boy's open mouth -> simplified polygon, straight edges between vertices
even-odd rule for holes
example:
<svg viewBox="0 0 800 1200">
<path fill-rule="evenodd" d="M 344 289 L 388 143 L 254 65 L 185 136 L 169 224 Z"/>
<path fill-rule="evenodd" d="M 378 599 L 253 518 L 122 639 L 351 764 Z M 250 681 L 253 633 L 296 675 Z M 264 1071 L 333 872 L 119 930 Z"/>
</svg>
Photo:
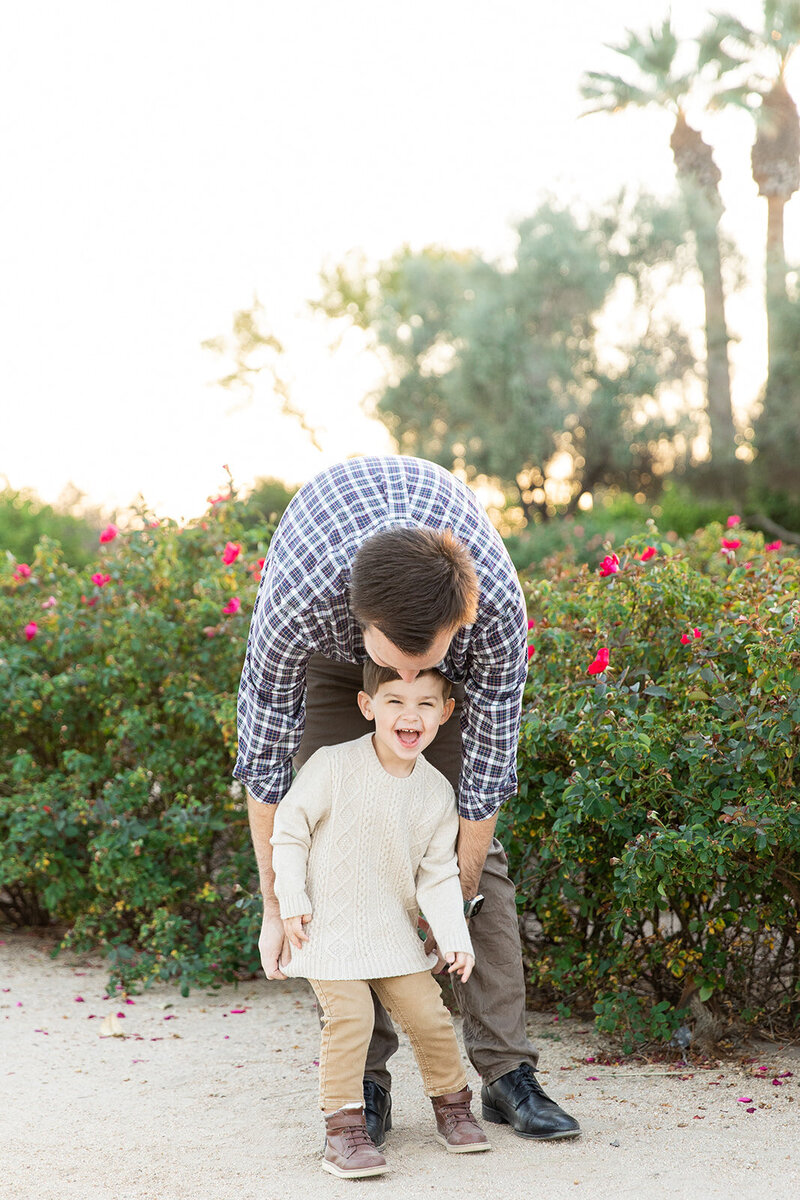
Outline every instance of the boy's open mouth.
<svg viewBox="0 0 800 1200">
<path fill-rule="evenodd" d="M 404 746 L 408 748 L 413 748 L 418 742 L 421 736 L 420 731 L 408 729 L 397 729 L 396 733 L 399 739 Z"/>
</svg>

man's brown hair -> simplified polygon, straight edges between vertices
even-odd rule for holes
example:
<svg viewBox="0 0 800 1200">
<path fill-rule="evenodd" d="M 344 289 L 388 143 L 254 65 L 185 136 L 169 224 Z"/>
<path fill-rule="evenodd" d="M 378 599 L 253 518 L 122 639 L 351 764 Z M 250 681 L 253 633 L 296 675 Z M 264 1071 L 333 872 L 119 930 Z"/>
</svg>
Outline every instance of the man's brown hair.
<svg viewBox="0 0 800 1200">
<path fill-rule="evenodd" d="M 400 680 L 400 676 L 393 668 L 381 666 L 369 659 L 364 663 L 363 674 L 363 690 L 371 697 L 375 696 L 379 687 L 387 683 Z M 443 700 L 447 701 L 450 697 L 452 689 L 452 683 L 437 668 L 430 668 L 419 673 L 419 675 L 433 675 L 441 682 Z"/>
<path fill-rule="evenodd" d="M 427 651 L 439 633 L 475 622 L 479 591 L 476 572 L 469 552 L 450 530 L 439 531 L 400 527 L 374 534 L 361 545 L 353 562 L 350 587 L 350 609 L 362 628 L 374 626 L 395 646 L 405 654 L 419 656 Z"/>
</svg>

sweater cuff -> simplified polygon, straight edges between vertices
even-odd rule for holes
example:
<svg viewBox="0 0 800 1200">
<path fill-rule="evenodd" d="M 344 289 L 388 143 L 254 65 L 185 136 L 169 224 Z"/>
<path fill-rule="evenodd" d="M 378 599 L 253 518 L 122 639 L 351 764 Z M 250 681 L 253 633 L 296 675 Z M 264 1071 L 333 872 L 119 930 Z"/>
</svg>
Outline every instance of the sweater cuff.
<svg viewBox="0 0 800 1200">
<path fill-rule="evenodd" d="M 466 953 L 475 958 L 475 953 L 465 922 L 455 925 L 449 926 L 441 933 L 441 937 L 437 936 L 437 944 L 442 954 L 451 953 Z"/>
<path fill-rule="evenodd" d="M 293 917 L 312 913 L 312 905 L 308 896 L 305 891 L 286 894 L 279 897 L 280 915 L 283 920 Z"/>
</svg>

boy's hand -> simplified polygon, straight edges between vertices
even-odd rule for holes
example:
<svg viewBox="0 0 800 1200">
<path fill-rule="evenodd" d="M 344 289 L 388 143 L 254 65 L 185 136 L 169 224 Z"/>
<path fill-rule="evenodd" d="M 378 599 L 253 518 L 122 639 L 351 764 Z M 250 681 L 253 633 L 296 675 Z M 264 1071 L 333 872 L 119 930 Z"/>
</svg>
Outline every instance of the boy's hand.
<svg viewBox="0 0 800 1200">
<path fill-rule="evenodd" d="M 303 926 L 311 922 L 313 916 L 309 913 L 283 920 L 284 932 L 291 945 L 298 949 L 302 947 L 303 942 L 309 941 L 308 935 L 304 931 Z"/>
<path fill-rule="evenodd" d="M 475 960 L 472 955 L 462 952 L 457 953 L 449 952 L 444 955 L 445 961 L 449 964 L 448 973 L 459 975 L 461 982 L 466 983 L 472 972 Z"/>
</svg>

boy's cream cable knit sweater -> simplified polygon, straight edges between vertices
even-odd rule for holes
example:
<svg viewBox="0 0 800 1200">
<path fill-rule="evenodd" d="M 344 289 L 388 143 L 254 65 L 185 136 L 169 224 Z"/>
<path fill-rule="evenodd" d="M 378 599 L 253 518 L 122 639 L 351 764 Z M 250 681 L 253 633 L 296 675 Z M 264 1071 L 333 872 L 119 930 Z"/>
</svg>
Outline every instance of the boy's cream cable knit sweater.
<svg viewBox="0 0 800 1200">
<path fill-rule="evenodd" d="M 398 779 L 385 771 L 373 749 L 371 733 L 351 742 L 318 750 L 303 767 L 276 812 L 272 841 L 276 891 L 282 919 L 312 912 L 312 922 L 304 928 L 310 939 L 283 969 L 285 974 L 323 980 L 368 979 L 408 974 L 430 969 L 435 960 L 426 954 L 416 930 L 418 908 L 425 914 L 441 951 L 474 953 L 465 921 L 455 851 L 458 823 L 454 794 L 447 780 L 420 755 L 410 776 Z"/>
</svg>

